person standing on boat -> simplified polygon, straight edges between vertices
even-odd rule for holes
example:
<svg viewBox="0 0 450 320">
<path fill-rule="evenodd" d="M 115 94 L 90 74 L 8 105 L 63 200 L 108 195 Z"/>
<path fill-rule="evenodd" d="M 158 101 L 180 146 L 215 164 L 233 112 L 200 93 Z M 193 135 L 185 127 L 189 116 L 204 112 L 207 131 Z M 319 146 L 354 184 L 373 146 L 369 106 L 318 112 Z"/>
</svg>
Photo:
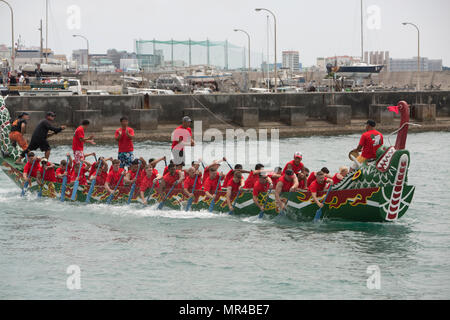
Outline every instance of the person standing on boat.
<svg viewBox="0 0 450 320">
<path fill-rule="evenodd" d="M 23 136 L 25 134 L 26 130 L 27 122 L 30 118 L 29 113 L 25 112 L 22 112 L 18 117 L 12 124 L 11 126 L 11 130 L 9 134 L 9 137 L 13 144 L 13 146 L 16 142 L 21 147 L 23 151 L 16 163 L 21 163 L 23 158 L 25 157 L 25 152 L 24 152 L 28 147 L 28 146 L 27 142 Z"/>
<path fill-rule="evenodd" d="M 134 153 L 133 155 L 134 148 L 133 141 L 135 134 L 134 130 L 127 125 L 129 125 L 129 121 L 127 117 L 122 117 L 120 120 L 121 127 L 115 131 L 115 138 L 118 143 L 118 158 L 120 161 L 120 168 L 129 167 L 134 159 Z"/>
<path fill-rule="evenodd" d="M 172 134 L 172 144 L 171 151 L 173 159 L 175 164 L 179 164 L 180 163 L 185 162 L 185 154 L 184 150 L 185 146 L 194 146 L 195 142 L 192 136 L 192 131 L 190 127 L 192 121 L 189 116 L 185 116 L 182 120 L 182 125 L 176 128 Z"/>
<path fill-rule="evenodd" d="M 333 180 L 329 178 L 328 179 L 322 171 L 318 171 L 316 174 L 316 180 L 308 187 L 308 191 L 310 191 L 313 199 L 315 203 L 320 207 L 318 208 L 322 208 L 324 204 L 319 201 L 317 197 L 317 193 L 325 190 L 326 188 L 327 183 L 329 183 L 333 184 Z"/>
<path fill-rule="evenodd" d="M 280 196 L 281 192 L 295 192 L 299 185 L 297 177 L 291 169 L 288 169 L 283 176 L 279 179 L 275 189 L 275 198 L 277 206 L 280 211 L 283 210 L 287 202 L 287 198 L 281 198 Z"/>
<path fill-rule="evenodd" d="M 89 120 L 83 120 L 81 124 L 75 131 L 72 144 L 72 148 L 74 156 L 74 163 L 76 164 L 85 159 L 84 150 L 84 143 L 86 142 L 91 144 L 94 145 L 96 144 L 93 139 L 95 137 L 92 135 L 87 138 L 85 138 L 85 131 L 88 127 L 90 123 Z"/>
<path fill-rule="evenodd" d="M 41 152 L 45 152 L 45 158 L 50 159 L 50 152 L 51 148 L 47 140 L 48 136 L 49 136 L 48 132 L 52 131 L 56 134 L 66 129 L 66 126 L 63 125 L 59 127 L 52 126 L 52 122 L 55 120 L 56 116 L 55 112 L 50 111 L 46 113 L 46 118 L 40 121 L 33 133 L 30 143 L 28 147 L 25 151 L 26 155 L 29 151 L 33 151 L 40 147 Z"/>
<path fill-rule="evenodd" d="M 361 137 L 358 145 L 356 149 L 352 150 L 352 152 L 361 152 L 361 154 L 357 157 L 357 161 L 361 164 L 365 162 L 376 158 L 376 152 L 379 147 L 383 145 L 383 135 L 379 131 L 375 130 L 376 124 L 375 120 L 368 120 L 366 123 L 366 132 L 363 133 Z"/>
</svg>

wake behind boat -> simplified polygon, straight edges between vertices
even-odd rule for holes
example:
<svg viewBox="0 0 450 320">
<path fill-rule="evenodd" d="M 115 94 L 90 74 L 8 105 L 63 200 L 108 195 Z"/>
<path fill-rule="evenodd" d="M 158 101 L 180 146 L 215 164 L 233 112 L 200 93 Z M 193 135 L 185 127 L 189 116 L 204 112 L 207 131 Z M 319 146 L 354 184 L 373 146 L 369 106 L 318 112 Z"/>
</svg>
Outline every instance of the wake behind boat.
<svg viewBox="0 0 450 320">
<path fill-rule="evenodd" d="M 410 159 L 409 152 L 405 147 L 408 129 L 409 113 L 409 107 L 406 102 L 402 101 L 397 104 L 401 115 L 401 121 L 395 146 L 381 146 L 376 153 L 376 159 L 367 163 L 359 164 L 357 169 L 345 176 L 343 180 L 333 186 L 327 197 L 325 190 L 317 193 L 319 200 L 324 202 L 323 218 L 332 219 L 340 219 L 352 221 L 373 222 L 395 221 L 405 214 L 412 200 L 415 188 L 407 183 L 407 176 Z M 41 192 L 42 197 L 85 203 L 89 195 L 89 203 L 108 203 L 110 194 L 104 186 L 95 186 L 89 194 L 90 185 L 80 185 L 75 192 L 73 185 L 67 184 L 64 192 L 61 196 L 62 183 L 45 181 L 40 186 L 37 179 L 33 178 L 27 192 L 37 194 Z M 14 163 L 19 157 L 21 150 L 18 146 L 13 146 L 8 137 L 11 126 L 9 113 L 4 104 L 4 100 L 0 97 L 1 152 L 0 163 L 3 171 L 19 188 L 23 188 L 24 182 L 23 173 L 25 165 Z M 310 190 L 300 190 L 296 192 L 288 192 L 281 194 L 288 199 L 287 208 L 288 213 L 299 217 L 311 220 L 316 214 L 318 207 L 313 199 Z M 178 210 L 184 210 L 188 202 L 188 197 L 179 186 L 170 191 L 160 192 L 155 188 L 147 189 L 144 196 L 148 201 L 147 205 L 151 206 L 164 202 L 166 208 Z M 212 209 L 210 211 L 218 213 L 229 213 L 226 196 L 226 190 L 218 189 L 215 197 L 208 199 L 204 190 L 195 190 L 191 207 L 193 211 Z M 251 189 L 243 189 L 243 191 L 231 193 L 234 204 L 234 214 L 241 215 L 258 215 L 260 208 L 253 202 L 253 194 Z M 136 191 L 128 202 L 132 186 L 119 186 L 110 201 L 112 205 L 132 203 L 144 205 L 142 199 Z M 265 209 L 264 214 L 272 217 L 279 214 L 275 201 L 274 192 L 259 194 L 258 199 L 260 204 L 264 204 Z"/>
</svg>

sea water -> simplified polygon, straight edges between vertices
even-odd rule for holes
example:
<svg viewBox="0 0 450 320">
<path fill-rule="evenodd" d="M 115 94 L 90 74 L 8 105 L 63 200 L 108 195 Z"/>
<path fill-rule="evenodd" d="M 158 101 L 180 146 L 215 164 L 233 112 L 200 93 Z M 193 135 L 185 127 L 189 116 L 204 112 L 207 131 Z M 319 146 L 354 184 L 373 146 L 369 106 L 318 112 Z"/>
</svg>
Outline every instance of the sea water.
<svg viewBox="0 0 450 320">
<path fill-rule="evenodd" d="M 408 183 L 416 186 L 414 198 L 405 216 L 393 223 L 371 223 L 328 221 L 318 223 L 283 220 L 259 219 L 253 216 L 231 216 L 224 214 L 162 210 L 140 205 L 90 205 L 37 198 L 35 194 L 20 198 L 20 189 L 0 172 L 0 299 L 450 299 L 450 151 L 448 146 L 450 132 L 408 134 L 407 148 L 412 152 Z M 347 152 L 358 145 L 358 134 L 330 137 L 293 138 L 280 140 L 280 165 L 292 160 L 294 151 L 302 151 L 304 164 L 313 171 L 325 166 L 335 173 L 340 165 L 348 164 Z M 145 142 L 135 144 L 136 153 L 146 159 L 169 154 L 169 144 Z M 106 156 L 117 156 L 117 146 L 89 146 L 85 150 Z M 68 146 L 57 146 L 52 151 L 51 160 L 58 162 L 71 150 Z M 222 165 L 221 170 L 227 172 L 229 167 Z"/>
</svg>

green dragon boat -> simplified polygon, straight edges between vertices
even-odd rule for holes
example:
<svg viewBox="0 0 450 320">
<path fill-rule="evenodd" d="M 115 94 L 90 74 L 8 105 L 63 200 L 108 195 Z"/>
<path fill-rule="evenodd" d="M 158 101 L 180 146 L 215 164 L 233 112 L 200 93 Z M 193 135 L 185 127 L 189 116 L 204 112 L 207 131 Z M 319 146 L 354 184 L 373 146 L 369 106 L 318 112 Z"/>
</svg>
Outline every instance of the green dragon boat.
<svg viewBox="0 0 450 320">
<path fill-rule="evenodd" d="M 412 200 L 415 187 L 407 184 L 407 176 L 410 160 L 409 152 L 405 147 L 408 129 L 409 113 L 409 106 L 405 101 L 399 101 L 398 106 L 401 116 L 401 121 L 395 146 L 388 146 L 384 145 L 378 149 L 376 160 L 362 165 L 356 170 L 347 175 L 341 182 L 333 186 L 325 202 L 323 217 L 327 219 L 339 219 L 351 221 L 374 222 L 396 221 L 405 214 Z M 4 99 L 0 96 L 0 111 L 1 149 L 0 164 L 3 171 L 19 188 L 23 188 L 23 164 L 15 164 L 15 160 L 19 157 L 21 150 L 18 146 L 13 146 L 9 139 L 10 123 L 10 115 L 4 103 Z M 313 219 L 318 208 L 314 202 L 310 192 L 305 190 L 282 195 L 289 199 L 288 206 L 288 216 L 294 215 L 298 218 L 309 220 Z M 238 196 L 235 206 L 234 215 L 258 215 L 260 210 L 253 202 L 252 190 L 243 190 Z M 176 210 L 185 210 L 188 198 L 179 188 L 174 190 L 165 201 L 165 208 Z M 45 181 L 42 187 L 42 198 L 61 199 L 61 184 Z M 211 199 L 207 200 L 203 190 L 195 190 L 191 211 L 209 210 Z M 258 199 L 262 204 L 269 197 L 266 206 L 265 215 L 271 217 L 278 215 L 273 190 L 269 195 L 261 194 Z M 213 212 L 220 213 L 228 213 L 229 209 L 226 203 L 226 190 L 219 190 L 216 196 Z M 95 186 L 89 202 L 93 204 L 106 203 L 108 198 L 109 194 L 103 186 Z M 111 205 L 127 204 L 131 186 L 124 186 L 117 189 L 113 199 Z M 79 185 L 75 201 L 85 203 L 90 185 L 84 186 Z M 153 190 L 149 196 L 148 207 L 156 205 L 164 199 L 165 195 Z M 38 193 L 41 187 L 33 177 L 28 193 Z M 67 185 L 64 201 L 71 202 L 72 194 L 72 185 Z M 142 201 L 135 191 L 131 203 L 143 205 Z M 318 194 L 321 201 L 325 196 L 325 191 Z M 238 195 L 234 193 L 233 198 Z"/>
</svg>

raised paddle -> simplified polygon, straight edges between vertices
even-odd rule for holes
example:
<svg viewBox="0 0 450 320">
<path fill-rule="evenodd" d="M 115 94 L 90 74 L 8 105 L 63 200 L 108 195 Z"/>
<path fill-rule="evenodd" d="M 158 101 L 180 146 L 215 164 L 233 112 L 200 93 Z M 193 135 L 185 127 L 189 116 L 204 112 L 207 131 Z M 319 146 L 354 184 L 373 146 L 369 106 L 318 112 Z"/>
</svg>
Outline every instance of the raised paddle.
<svg viewBox="0 0 450 320">
<path fill-rule="evenodd" d="M 23 197 L 25 194 L 29 184 L 29 180 L 35 164 L 36 159 L 34 159 L 32 163 L 32 165 L 30 171 L 29 171 L 27 180 L 24 183 L 24 187 L 23 185 L 21 196 Z"/>
<path fill-rule="evenodd" d="M 164 205 L 166 200 L 176 185 L 177 185 L 178 181 L 176 181 L 169 191 L 164 198 L 162 202 L 158 205 L 157 209 L 160 210 L 162 209 Z"/>
<path fill-rule="evenodd" d="M 131 201 L 135 191 L 136 185 L 136 183 L 139 177 L 140 169 L 141 165 L 141 161 L 139 161 L 138 169 L 135 177 L 136 181 L 133 184 L 131 188 L 127 203 L 128 204 L 130 204 Z"/>
<path fill-rule="evenodd" d="M 212 212 L 215 204 L 215 199 L 220 185 L 221 179 L 223 177 L 219 176 L 218 184 L 217 184 L 215 192 L 213 197 L 211 201 L 211 203 L 209 207 L 209 212 Z"/>
<path fill-rule="evenodd" d="M 39 198 L 42 197 L 43 187 L 45 183 L 45 176 L 47 167 L 43 170 L 42 185 L 41 184 L 40 189 L 38 193 L 38 196 Z"/>
<path fill-rule="evenodd" d="M 261 219 L 263 218 L 265 209 L 266 207 L 267 201 L 268 201 L 271 190 L 271 189 L 270 187 L 267 193 L 267 197 L 264 202 L 263 207 L 263 208 L 259 213 L 258 218 Z"/>
<path fill-rule="evenodd" d="M 63 178 L 61 189 L 60 201 L 63 202 L 64 202 L 65 198 L 65 193 L 66 189 L 67 181 L 68 172 L 69 156 L 67 156 L 67 159 L 65 171 L 65 176 Z"/>
<path fill-rule="evenodd" d="M 107 200 L 107 204 L 110 204 L 112 200 L 112 199 L 114 196 L 115 192 L 120 184 L 124 176 L 124 173 L 126 172 L 123 171 L 118 182 L 110 196 L 109 196 Z"/>
<path fill-rule="evenodd" d="M 185 211 L 189 211 L 195 196 L 194 194 L 194 197 L 190 197 L 187 204 L 186 209 Z M 196 174 L 195 180 L 193 186 L 192 193 L 196 192 L 195 191 L 196 183 L 198 178 L 198 174 Z"/>
<path fill-rule="evenodd" d="M 90 188 L 87 195 L 86 200 L 85 202 L 88 203 L 90 202 L 90 199 L 95 188 L 96 182 L 97 177 L 100 169 L 102 165 L 102 160 L 101 158 L 99 162 L 97 162 L 97 168 L 96 173 L 93 180 L 91 182 Z"/>
<path fill-rule="evenodd" d="M 77 192 L 79 185 L 79 179 L 82 166 L 82 164 L 80 161 L 79 166 L 79 167 L 77 175 L 77 179 L 74 183 L 74 187 L 73 185 L 71 200 L 74 201 L 75 201 Z"/>
<path fill-rule="evenodd" d="M 314 218 L 314 222 L 316 222 L 321 218 L 322 214 L 322 208 L 324 207 L 322 207 L 317 210 Z M 330 190 L 331 192 L 332 186 L 331 184 L 327 192 L 325 197 L 322 201 L 322 203 L 323 205 L 328 197 Z"/>
<path fill-rule="evenodd" d="M 225 161 L 231 170 L 233 170 L 232 166 L 231 166 L 227 160 L 225 160 Z"/>
<path fill-rule="evenodd" d="M 239 196 L 241 192 L 241 189 L 239 189 L 235 199 L 232 205 L 232 210 L 229 211 L 230 216 L 232 214 L 233 214 L 235 206 L 236 203 Z"/>
</svg>

